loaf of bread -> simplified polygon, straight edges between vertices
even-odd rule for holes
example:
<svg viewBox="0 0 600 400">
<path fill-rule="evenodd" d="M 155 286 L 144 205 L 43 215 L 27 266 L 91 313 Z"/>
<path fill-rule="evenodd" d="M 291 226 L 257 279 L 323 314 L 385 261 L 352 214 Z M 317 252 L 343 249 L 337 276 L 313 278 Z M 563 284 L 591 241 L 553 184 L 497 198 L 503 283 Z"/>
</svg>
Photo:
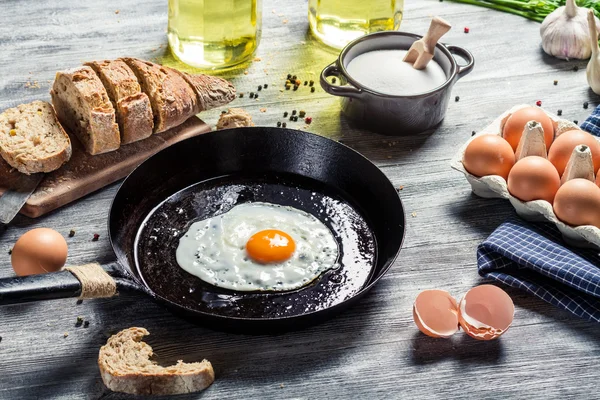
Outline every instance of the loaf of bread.
<svg viewBox="0 0 600 400">
<path fill-rule="evenodd" d="M 58 121 L 51 104 L 41 101 L 35 101 L 27 104 L 22 104 L 15 108 L 8 109 L 0 114 L 0 154 L 10 166 L 25 174 L 44 172 L 50 172 L 57 169 L 70 159 L 72 152 L 70 139 Z"/>
<path fill-rule="evenodd" d="M 153 131 L 153 118 L 151 105 L 148 96 L 141 91 L 140 85 L 133 71 L 122 60 L 106 60 L 89 62 L 85 64 L 93 69 L 101 80 L 116 111 L 117 120 L 121 136 L 121 144 L 126 144 L 144 139 L 151 135 Z"/>
<path fill-rule="evenodd" d="M 141 395 L 172 395 L 195 392 L 205 389 L 214 382 L 214 373 L 211 363 L 206 360 L 194 363 L 185 363 L 181 361 L 174 365 L 167 367 L 161 367 L 149 359 L 153 354 L 152 348 L 141 339 L 150 333 L 144 328 L 133 327 L 124 330 L 109 338 L 106 344 L 100 349 L 98 362 L 103 382 L 111 391 Z"/>
<path fill-rule="evenodd" d="M 120 136 L 114 109 L 106 91 L 101 81 L 93 70 L 88 66 L 81 67 L 57 73 L 51 92 L 52 101 L 60 122 L 79 138 L 88 153 L 93 155 L 108 152 L 118 149 L 120 145 Z"/>
<path fill-rule="evenodd" d="M 156 133 L 162 132 L 171 128 L 179 125 L 192 116 L 200 111 L 199 109 L 197 95 L 190 85 L 177 73 L 173 69 L 146 61 L 133 58 L 125 58 L 123 59 L 134 72 L 144 91 L 150 99 L 154 116 L 155 128 Z"/>
</svg>

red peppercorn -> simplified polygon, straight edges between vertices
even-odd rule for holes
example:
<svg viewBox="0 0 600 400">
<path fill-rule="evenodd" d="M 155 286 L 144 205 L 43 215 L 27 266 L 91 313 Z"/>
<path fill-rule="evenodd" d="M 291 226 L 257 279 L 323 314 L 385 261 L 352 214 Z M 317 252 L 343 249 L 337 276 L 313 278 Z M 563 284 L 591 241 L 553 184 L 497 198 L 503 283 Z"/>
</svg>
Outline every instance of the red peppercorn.
<svg viewBox="0 0 600 400">
<path fill-rule="evenodd" d="M 541 100 L 537 100 L 539 101 L 536 101 L 536 105 L 539 107 L 543 106 L 542 105 L 542 101 Z"/>
<path fill-rule="evenodd" d="M 467 27 L 464 28 L 464 33 L 469 33 L 470 29 Z"/>
<path fill-rule="evenodd" d="M 306 117 L 305 119 L 305 123 L 307 124 L 311 124 L 312 120 L 312 117 Z"/>
<path fill-rule="evenodd" d="M 98 240 L 100 236 L 99 234 L 95 233 L 94 233 L 92 241 L 98 241 Z"/>
</svg>

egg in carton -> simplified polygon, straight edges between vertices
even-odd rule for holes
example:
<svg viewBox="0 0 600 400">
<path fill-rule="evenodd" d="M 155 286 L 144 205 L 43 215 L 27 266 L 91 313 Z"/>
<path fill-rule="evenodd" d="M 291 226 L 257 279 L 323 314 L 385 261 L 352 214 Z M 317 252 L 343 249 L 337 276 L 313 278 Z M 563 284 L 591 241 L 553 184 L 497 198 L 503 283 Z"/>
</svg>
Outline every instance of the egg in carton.
<svg viewBox="0 0 600 400">
<path fill-rule="evenodd" d="M 537 222 L 553 222 L 562 234 L 565 241 L 569 244 L 580 247 L 600 248 L 600 229 L 591 225 L 585 225 L 574 227 L 560 221 L 554 212 L 552 204 L 545 200 L 536 200 L 524 202 L 511 195 L 508 190 L 507 182 L 502 176 L 492 175 L 478 177 L 469 173 L 465 168 L 462 161 L 467 147 L 473 140 L 482 135 L 491 134 L 501 136 L 507 121 L 512 114 L 521 109 L 532 106 L 524 104 L 512 107 L 467 141 L 459 150 L 451 160 L 451 168 L 463 173 L 472 187 L 473 193 L 484 198 L 503 198 L 508 199 L 515 209 L 518 215 L 527 220 Z M 580 145 L 574 149 L 561 178 L 561 183 L 577 178 L 583 178 L 594 182 L 594 169 L 591 152 L 588 146 Z M 526 156 L 537 155 L 547 159 L 547 151 L 542 130 L 539 123 L 526 126 L 515 153 L 516 161 Z M 576 124 L 561 118 L 540 108 L 551 119 L 554 129 L 554 139 L 567 131 L 580 129 Z M 600 138 L 594 138 L 600 142 Z"/>
</svg>

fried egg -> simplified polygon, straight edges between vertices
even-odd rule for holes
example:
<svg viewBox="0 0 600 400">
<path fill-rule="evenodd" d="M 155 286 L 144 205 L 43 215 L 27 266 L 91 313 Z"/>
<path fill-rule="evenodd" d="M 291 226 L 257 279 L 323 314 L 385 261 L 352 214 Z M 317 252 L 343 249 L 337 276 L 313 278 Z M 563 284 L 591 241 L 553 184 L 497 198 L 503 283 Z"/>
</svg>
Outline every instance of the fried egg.
<svg viewBox="0 0 600 400">
<path fill-rule="evenodd" d="M 189 273 L 212 285 L 239 291 L 286 291 L 301 288 L 317 278 L 326 271 L 338 267 L 337 261 L 339 252 L 337 243 L 330 229 L 313 215 L 292 207 L 260 202 L 239 204 L 223 214 L 193 223 L 188 230 L 180 239 L 176 252 L 176 257 L 178 265 Z"/>
</svg>

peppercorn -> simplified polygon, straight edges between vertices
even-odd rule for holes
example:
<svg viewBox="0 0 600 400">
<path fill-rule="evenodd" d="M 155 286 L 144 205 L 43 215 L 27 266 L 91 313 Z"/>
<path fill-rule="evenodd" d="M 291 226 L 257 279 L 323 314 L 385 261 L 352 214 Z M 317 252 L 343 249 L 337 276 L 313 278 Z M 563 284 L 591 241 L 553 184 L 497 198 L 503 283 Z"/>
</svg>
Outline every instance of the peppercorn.
<svg viewBox="0 0 600 400">
<path fill-rule="evenodd" d="M 94 233 L 92 241 L 98 241 L 98 240 L 100 236 L 99 234 L 95 233 Z"/>
<path fill-rule="evenodd" d="M 258 93 L 255 93 L 254 97 L 256 100 L 259 96 Z"/>
<path fill-rule="evenodd" d="M 298 120 L 298 116 L 295 116 L 294 118 L 294 122 L 297 122 Z"/>
<path fill-rule="evenodd" d="M 300 85 L 302 82 L 298 79 L 296 79 L 295 84 L 295 85 L 300 86 Z"/>
<path fill-rule="evenodd" d="M 306 117 L 305 122 L 307 124 L 311 124 L 312 120 L 312 117 Z"/>
<path fill-rule="evenodd" d="M 76 304 L 79 305 L 80 305 L 84 302 L 82 301 L 84 300 L 81 299 L 77 300 Z"/>
<path fill-rule="evenodd" d="M 557 115 L 560 116 L 562 115 L 562 109 L 560 109 L 557 111 Z"/>
<path fill-rule="evenodd" d="M 573 121 L 575 125 L 578 125 L 578 120 L 575 120 Z"/>
<path fill-rule="evenodd" d="M 83 318 L 84 317 L 78 316 L 77 319 L 75 326 L 78 327 L 82 325 L 84 321 Z"/>
<path fill-rule="evenodd" d="M 84 321 L 83 327 L 86 328 L 88 328 L 90 324 L 90 322 L 86 320 L 87 321 Z"/>
<path fill-rule="evenodd" d="M 291 79 L 292 75 L 290 74 L 288 74 L 287 77 L 288 80 Z"/>
<path fill-rule="evenodd" d="M 286 84 L 285 87 L 286 90 L 289 90 L 291 86 L 288 84 Z"/>
<path fill-rule="evenodd" d="M 335 84 L 337 80 L 334 76 L 332 79 L 332 83 Z"/>
<path fill-rule="evenodd" d="M 8 255 L 11 255 L 12 253 L 12 249 L 9 249 L 8 251 Z"/>
<path fill-rule="evenodd" d="M 288 116 L 288 112 L 286 110 L 283 115 L 284 118 Z"/>
<path fill-rule="evenodd" d="M 556 86 L 558 84 L 558 80 L 554 80 L 554 85 Z"/>
<path fill-rule="evenodd" d="M 312 80 L 309 81 L 309 85 L 311 88 L 314 84 L 314 81 Z"/>
<path fill-rule="evenodd" d="M 287 126 L 286 122 L 283 122 L 282 125 L 283 128 L 286 128 Z"/>
<path fill-rule="evenodd" d="M 542 105 L 542 101 L 541 100 L 537 100 L 539 101 L 536 101 L 536 105 L 539 107 L 543 106 Z"/>
<path fill-rule="evenodd" d="M 250 96 L 249 94 L 250 98 L 252 98 L 254 97 L 254 92 L 250 92 Z"/>
<path fill-rule="evenodd" d="M 290 116 L 289 119 L 289 121 L 293 121 L 294 120 L 294 116 Z"/>
<path fill-rule="evenodd" d="M 577 72 L 579 69 L 579 65 L 578 67 L 577 65 L 573 67 L 573 71 Z"/>
<path fill-rule="evenodd" d="M 306 113 L 305 112 L 304 110 L 300 110 L 299 112 L 299 116 L 300 118 L 304 118 Z"/>
<path fill-rule="evenodd" d="M 307 86 L 308 85 L 308 81 L 304 81 L 304 86 Z"/>
<path fill-rule="evenodd" d="M 461 99 L 460 98 L 459 96 L 455 96 L 455 102 L 457 102 Z"/>
<path fill-rule="evenodd" d="M 277 123 L 277 127 L 281 127 L 281 123 L 279 120 Z"/>
<path fill-rule="evenodd" d="M 470 31 L 471 30 L 467 27 L 464 28 L 464 33 L 468 34 Z"/>
<path fill-rule="evenodd" d="M 288 78 L 288 80 L 286 80 L 285 84 L 291 84 L 291 82 Z"/>
<path fill-rule="evenodd" d="M 269 88 L 268 87 L 268 84 L 264 84 L 263 87 L 265 89 Z"/>
<path fill-rule="evenodd" d="M 244 97 L 244 93 L 240 93 L 239 96 L 239 98 L 243 98 Z"/>
<path fill-rule="evenodd" d="M 589 105 L 589 104 L 587 101 L 583 103 L 583 107 L 584 109 L 588 109 Z"/>
<path fill-rule="evenodd" d="M 294 90 L 295 92 L 298 88 L 298 85 L 294 85 L 293 91 Z"/>
<path fill-rule="evenodd" d="M 471 137 L 472 135 L 473 137 L 476 133 L 476 131 L 472 131 Z"/>
<path fill-rule="evenodd" d="M 314 93 L 315 91 L 315 87 L 313 87 L 315 86 L 311 87 L 311 93 Z"/>
<path fill-rule="evenodd" d="M 297 80 L 297 76 L 295 75 L 294 74 L 291 78 L 292 82 L 293 81 Z"/>
<path fill-rule="evenodd" d="M 224 114 L 228 111 L 224 110 L 223 110 L 222 109 L 221 114 Z"/>
<path fill-rule="evenodd" d="M 260 84 L 257 89 L 259 91 L 263 90 L 262 89 L 262 87 Z"/>
<path fill-rule="evenodd" d="M 297 111 L 296 110 L 292 110 L 292 115 L 296 115 Z"/>
<path fill-rule="evenodd" d="M 74 232 L 76 231 L 71 229 L 68 235 L 70 237 L 74 237 L 76 232 Z"/>
</svg>

